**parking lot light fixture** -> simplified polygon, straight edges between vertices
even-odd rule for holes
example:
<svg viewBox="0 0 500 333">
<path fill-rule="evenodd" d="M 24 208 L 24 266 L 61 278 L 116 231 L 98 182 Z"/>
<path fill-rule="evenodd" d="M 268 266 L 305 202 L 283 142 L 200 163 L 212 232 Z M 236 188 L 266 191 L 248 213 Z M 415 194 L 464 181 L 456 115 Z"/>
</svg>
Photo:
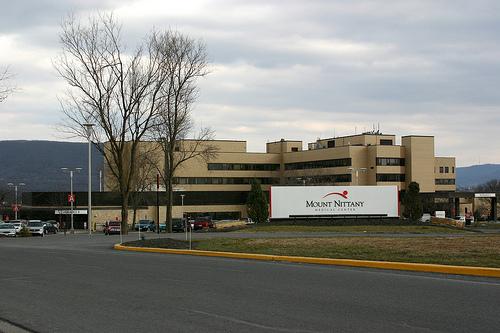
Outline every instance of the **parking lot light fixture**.
<svg viewBox="0 0 500 333">
<path fill-rule="evenodd" d="M 14 187 L 15 193 L 15 207 L 14 205 L 15 220 L 19 219 L 18 218 L 18 212 L 19 208 L 18 203 L 18 188 L 26 185 L 26 184 L 22 182 L 17 184 L 11 183 L 7 183 L 7 186 Z"/>
<path fill-rule="evenodd" d="M 91 193 L 92 187 L 91 188 L 92 178 L 92 160 L 91 155 L 92 131 L 92 127 L 95 125 L 91 123 L 86 123 L 82 125 L 85 126 L 87 132 L 88 144 L 88 211 L 87 209 L 88 217 L 87 219 L 89 235 L 93 234 L 92 233 L 92 203 L 91 205 L 92 197 L 92 191 Z"/>
<path fill-rule="evenodd" d="M 62 167 L 61 170 L 66 173 L 70 173 L 70 195 L 69 199 L 71 207 L 71 229 L 69 233 L 74 234 L 74 208 L 74 204 L 73 183 L 73 176 L 74 172 L 79 172 L 83 169 L 78 167 L 71 169 L 66 167 Z"/>
</svg>

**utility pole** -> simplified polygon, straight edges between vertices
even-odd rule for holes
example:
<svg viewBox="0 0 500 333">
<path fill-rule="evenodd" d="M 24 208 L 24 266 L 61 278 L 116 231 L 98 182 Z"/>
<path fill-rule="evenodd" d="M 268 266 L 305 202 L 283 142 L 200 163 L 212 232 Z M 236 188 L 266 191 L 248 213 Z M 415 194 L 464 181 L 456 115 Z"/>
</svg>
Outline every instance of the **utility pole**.
<svg viewBox="0 0 500 333">
<path fill-rule="evenodd" d="M 88 225 L 89 237 L 92 233 L 92 202 L 91 204 L 92 198 L 92 193 L 91 195 L 92 187 L 92 175 L 91 142 L 92 128 L 95 124 L 87 123 L 82 125 L 86 127 L 88 140 L 88 209 L 87 213 L 88 217 L 87 219 Z"/>
<path fill-rule="evenodd" d="M 18 218 L 18 212 L 19 208 L 18 201 L 18 187 L 27 185 L 24 183 L 19 183 L 17 184 L 11 183 L 6 184 L 11 187 L 14 187 L 15 191 L 15 207 L 14 205 L 15 220 L 19 219 Z"/>
<path fill-rule="evenodd" d="M 72 169 L 64 167 L 60 169 L 66 173 L 70 173 L 70 195 L 68 199 L 70 201 L 71 213 L 71 228 L 70 233 L 74 235 L 74 204 L 75 198 L 73 192 L 73 176 L 74 172 L 79 172 L 83 169 L 81 168 L 76 168 Z"/>
</svg>

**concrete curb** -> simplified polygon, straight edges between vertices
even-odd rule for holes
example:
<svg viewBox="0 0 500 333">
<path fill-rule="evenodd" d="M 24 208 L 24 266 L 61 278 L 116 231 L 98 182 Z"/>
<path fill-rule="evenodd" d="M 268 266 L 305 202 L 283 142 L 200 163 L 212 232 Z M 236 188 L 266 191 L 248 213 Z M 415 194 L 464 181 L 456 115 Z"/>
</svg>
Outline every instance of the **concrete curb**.
<svg viewBox="0 0 500 333">
<path fill-rule="evenodd" d="M 265 261 L 278 261 L 315 264 L 373 268 L 437 273 L 463 275 L 467 275 L 500 278 L 500 268 L 461 266 L 430 264 L 424 264 L 400 262 L 374 261 L 343 259 L 334 259 L 309 257 L 283 256 L 259 254 L 210 251 L 155 248 L 125 246 L 120 244 L 115 244 L 113 248 L 117 250 L 155 253 L 176 254 L 216 257 L 260 260 Z"/>
</svg>

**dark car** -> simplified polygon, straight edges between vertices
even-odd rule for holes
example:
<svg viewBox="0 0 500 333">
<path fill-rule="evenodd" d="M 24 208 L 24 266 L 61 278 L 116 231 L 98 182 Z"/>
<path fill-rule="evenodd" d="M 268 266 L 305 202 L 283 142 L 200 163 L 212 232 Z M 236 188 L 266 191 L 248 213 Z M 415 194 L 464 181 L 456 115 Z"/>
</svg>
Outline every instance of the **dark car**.
<svg viewBox="0 0 500 333">
<path fill-rule="evenodd" d="M 105 235 L 118 234 L 120 234 L 121 230 L 121 222 L 119 221 L 107 221 L 104 226 L 103 231 Z"/>
<path fill-rule="evenodd" d="M 172 219 L 172 231 L 175 232 L 185 232 L 186 230 L 186 223 L 185 219 L 175 218 L 177 219 Z"/>
<path fill-rule="evenodd" d="M 138 231 L 154 231 L 156 230 L 156 226 L 154 221 L 153 220 L 149 220 L 145 219 L 147 220 L 139 220 L 138 223 L 135 224 L 135 230 Z"/>
<path fill-rule="evenodd" d="M 43 223 L 44 231 L 45 234 L 54 233 L 52 234 L 57 234 L 58 230 L 58 228 L 53 224 L 47 221 L 48 222 L 41 222 Z"/>
</svg>

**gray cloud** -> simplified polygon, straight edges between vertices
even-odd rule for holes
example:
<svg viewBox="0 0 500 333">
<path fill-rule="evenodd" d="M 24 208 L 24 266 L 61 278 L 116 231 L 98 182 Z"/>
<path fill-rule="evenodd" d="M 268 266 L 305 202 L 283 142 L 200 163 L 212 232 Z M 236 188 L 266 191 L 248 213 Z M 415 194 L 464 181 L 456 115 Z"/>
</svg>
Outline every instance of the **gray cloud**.
<svg viewBox="0 0 500 333">
<path fill-rule="evenodd" d="M 500 2 L 492 0 L 470 1 L 465 0 L 365 1 L 200 1 L 178 2 L 155 1 L 148 5 L 138 5 L 139 1 L 15 1 L 4 6 L 0 23 L 0 46 L 4 50 L 0 58 L 0 63 L 9 63 L 17 73 L 18 84 L 25 87 L 23 91 L 0 107 L 0 112 L 9 114 L 9 120 L 0 125 L 0 140 L 28 134 L 18 134 L 10 130 L 13 122 L 24 119 L 24 127 L 48 126 L 61 116 L 56 97 L 64 88 L 50 64 L 50 59 L 58 53 L 58 24 L 69 11 L 84 16 L 99 10 L 113 10 L 124 25 L 124 40 L 130 48 L 152 29 L 178 29 L 206 42 L 212 63 L 212 73 L 200 83 L 200 98 L 195 110 L 197 120 L 213 127 L 221 138 L 249 139 L 249 148 L 262 150 L 266 141 L 283 137 L 311 141 L 321 136 L 344 135 L 370 128 L 373 123 L 383 123 L 382 130 L 400 135 L 413 134 L 436 134 L 437 152 L 444 155 L 456 155 L 459 165 L 473 164 L 482 155 L 481 161 L 500 163 L 500 153 L 494 142 L 499 140 L 500 84 Z M 52 130 L 30 131 L 29 136 L 43 139 L 52 137 Z"/>
</svg>

